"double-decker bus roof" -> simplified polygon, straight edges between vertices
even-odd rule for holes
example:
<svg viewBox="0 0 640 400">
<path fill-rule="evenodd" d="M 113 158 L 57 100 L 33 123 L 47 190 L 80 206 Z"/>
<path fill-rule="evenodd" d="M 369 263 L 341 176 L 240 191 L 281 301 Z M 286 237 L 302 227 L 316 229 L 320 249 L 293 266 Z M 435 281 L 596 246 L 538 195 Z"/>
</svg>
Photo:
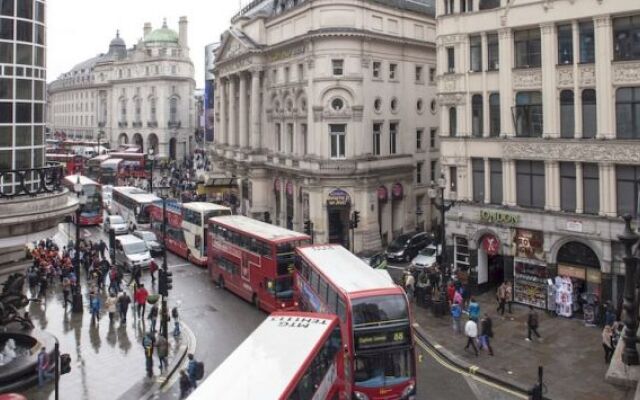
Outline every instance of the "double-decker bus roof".
<svg viewBox="0 0 640 400">
<path fill-rule="evenodd" d="M 205 202 L 189 202 L 182 205 L 183 208 L 188 209 L 195 211 L 204 212 L 214 210 L 229 210 L 229 207 L 223 206 L 218 204 Z"/>
<path fill-rule="evenodd" d="M 347 293 L 352 293 L 375 289 L 395 288 L 397 286 L 386 276 L 376 272 L 372 268 L 359 258 L 349 251 L 340 245 L 330 244 L 324 245 L 314 245 L 296 248 L 298 252 L 309 261 L 335 285 Z"/>
<path fill-rule="evenodd" d="M 153 194 L 146 192 L 143 190 L 135 187 L 125 186 L 118 187 L 113 187 L 112 192 L 119 192 L 126 196 L 131 198 L 140 203 L 151 203 L 162 200 L 159 197 Z"/>
<path fill-rule="evenodd" d="M 103 167 L 114 167 L 119 165 L 123 160 L 118 158 L 110 158 L 106 160 L 101 162 L 100 166 Z"/>
<path fill-rule="evenodd" d="M 309 236 L 302 233 L 296 232 L 274 225 L 240 215 L 231 215 L 227 216 L 212 217 L 209 221 L 218 223 L 226 227 L 246 232 L 258 238 L 270 241 L 280 241 L 297 239 L 301 240 L 305 239 L 309 239 Z"/>
<path fill-rule="evenodd" d="M 83 185 L 99 185 L 97 182 L 88 177 L 81 175 L 76 174 L 74 175 L 70 175 L 65 177 L 66 181 L 72 184 L 76 184 L 78 181 L 78 177 L 80 177 L 80 184 Z"/>
<path fill-rule="evenodd" d="M 99 155 L 88 160 L 90 162 L 96 162 L 101 163 L 111 158 L 109 154 L 101 154 L 103 155 Z"/>
<path fill-rule="evenodd" d="M 313 353 L 317 344 L 328 333 L 337 317 L 323 314 L 315 314 L 296 312 L 281 312 L 272 314 L 247 337 L 226 360 L 202 382 L 188 399 L 193 400 L 230 399 L 239 400 L 250 400 L 266 398 L 277 399 L 284 393 L 306 361 Z M 309 323 L 299 323 L 301 318 Z"/>
</svg>

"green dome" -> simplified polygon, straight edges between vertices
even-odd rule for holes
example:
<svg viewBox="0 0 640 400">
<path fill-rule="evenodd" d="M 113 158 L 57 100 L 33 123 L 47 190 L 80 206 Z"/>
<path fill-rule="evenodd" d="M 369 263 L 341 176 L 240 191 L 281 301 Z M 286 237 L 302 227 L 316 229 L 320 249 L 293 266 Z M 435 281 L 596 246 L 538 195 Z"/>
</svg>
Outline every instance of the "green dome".
<svg viewBox="0 0 640 400">
<path fill-rule="evenodd" d="M 178 34 L 174 31 L 168 28 L 165 20 L 162 28 L 154 30 L 144 37 L 144 43 L 179 43 L 179 38 Z"/>
</svg>

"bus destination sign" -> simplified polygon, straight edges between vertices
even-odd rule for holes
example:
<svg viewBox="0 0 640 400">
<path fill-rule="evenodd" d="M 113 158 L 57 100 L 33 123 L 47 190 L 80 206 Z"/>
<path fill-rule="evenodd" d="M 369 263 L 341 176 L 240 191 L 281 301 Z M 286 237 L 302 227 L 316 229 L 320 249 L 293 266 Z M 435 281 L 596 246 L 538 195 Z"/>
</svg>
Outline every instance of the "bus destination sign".
<svg viewBox="0 0 640 400">
<path fill-rule="evenodd" d="M 410 334 L 408 328 L 401 328 L 399 329 L 394 329 L 386 331 L 366 332 L 355 332 L 356 344 L 356 350 L 363 350 L 393 345 L 405 345 L 410 343 Z"/>
</svg>

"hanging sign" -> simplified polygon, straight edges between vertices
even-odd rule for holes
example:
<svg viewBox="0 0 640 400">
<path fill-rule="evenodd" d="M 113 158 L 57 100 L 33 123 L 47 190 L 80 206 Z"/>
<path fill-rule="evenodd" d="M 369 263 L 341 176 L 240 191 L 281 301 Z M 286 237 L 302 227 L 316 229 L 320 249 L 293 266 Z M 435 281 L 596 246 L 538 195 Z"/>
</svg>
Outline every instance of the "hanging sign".
<svg viewBox="0 0 640 400">
<path fill-rule="evenodd" d="M 398 183 L 395 183 L 392 187 L 392 195 L 393 199 L 402 199 L 403 195 L 403 188 L 402 184 Z"/>
<path fill-rule="evenodd" d="M 327 198 L 327 206 L 346 206 L 350 205 L 350 197 L 348 193 L 342 189 L 335 189 L 330 192 Z"/>
<path fill-rule="evenodd" d="M 380 186 L 377 190 L 377 194 L 378 200 L 384 202 L 388 200 L 388 191 L 386 187 L 384 186 Z"/>
<path fill-rule="evenodd" d="M 281 182 L 279 178 L 276 178 L 274 181 L 274 191 L 277 193 L 279 193 L 281 189 Z"/>
<path fill-rule="evenodd" d="M 286 186 L 286 193 L 288 197 L 293 197 L 293 184 L 291 181 L 287 181 Z"/>
<path fill-rule="evenodd" d="M 498 238 L 490 234 L 486 234 L 483 238 L 481 243 L 482 247 L 489 256 L 496 256 L 499 252 L 500 246 L 500 242 Z"/>
</svg>

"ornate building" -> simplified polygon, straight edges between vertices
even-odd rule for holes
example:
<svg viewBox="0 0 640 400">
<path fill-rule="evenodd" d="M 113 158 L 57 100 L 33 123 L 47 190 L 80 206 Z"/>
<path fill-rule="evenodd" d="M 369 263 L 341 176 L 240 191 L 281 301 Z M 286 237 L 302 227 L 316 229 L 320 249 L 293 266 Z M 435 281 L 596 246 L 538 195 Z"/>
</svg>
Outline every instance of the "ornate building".
<svg viewBox="0 0 640 400">
<path fill-rule="evenodd" d="M 60 184 L 61 168 L 46 167 L 44 156 L 44 118 L 46 75 L 46 43 L 45 0 L 19 0 L 2 3 L 0 9 L 0 64 L 0 269 L 4 270 L 25 258 L 25 244 L 55 235 L 64 216 L 76 210 L 77 203 Z M 25 268 L 18 263 L 17 267 L 22 272 Z"/>
<path fill-rule="evenodd" d="M 215 62 L 215 143 L 213 149 L 218 169 L 240 179 L 240 211 L 259 219 L 267 217 L 276 224 L 302 231 L 305 220 L 312 222 L 316 241 L 341 243 L 356 250 L 377 248 L 400 233 L 430 226 L 431 216 L 427 189 L 437 160 L 435 88 L 435 23 L 430 1 L 380 0 L 346 0 L 339 3 L 327 0 L 288 1 L 261 0 L 253 2 L 232 19 L 232 27 L 223 34 Z M 359 212 L 360 222 L 351 238 L 348 221 L 355 211 Z"/>
<path fill-rule="evenodd" d="M 515 282 L 515 301 L 543 307 L 555 308 L 555 301 L 547 279 L 559 277 L 573 281 L 573 305 L 580 294 L 596 294 L 601 300 L 617 300 L 622 294 L 622 254 L 617 238 L 623 227 L 620 215 L 628 213 L 638 216 L 638 181 L 640 173 L 640 14 L 637 5 L 629 1 L 574 1 L 438 0 L 437 5 L 438 95 L 440 110 L 443 169 L 448 182 L 447 196 L 459 200 L 447 216 L 448 245 L 458 268 L 470 268 L 472 279 L 482 288 L 500 283 L 504 279 Z"/>
<path fill-rule="evenodd" d="M 179 23 L 179 33 L 169 29 L 165 21 L 161 28 L 153 30 L 150 23 L 144 24 L 143 37 L 129 50 L 119 34 L 111 41 L 108 52 L 78 64 L 49 85 L 49 103 L 48 124 L 52 131 L 61 131 L 74 138 L 97 139 L 99 132 L 104 132 L 100 140 L 109 142 L 113 148 L 121 144 L 138 144 L 144 151 L 153 147 L 160 157 L 181 158 L 194 147 L 195 114 L 193 93 L 195 88 L 194 69 L 189 55 L 187 21 L 185 17 L 181 17 Z"/>
</svg>

